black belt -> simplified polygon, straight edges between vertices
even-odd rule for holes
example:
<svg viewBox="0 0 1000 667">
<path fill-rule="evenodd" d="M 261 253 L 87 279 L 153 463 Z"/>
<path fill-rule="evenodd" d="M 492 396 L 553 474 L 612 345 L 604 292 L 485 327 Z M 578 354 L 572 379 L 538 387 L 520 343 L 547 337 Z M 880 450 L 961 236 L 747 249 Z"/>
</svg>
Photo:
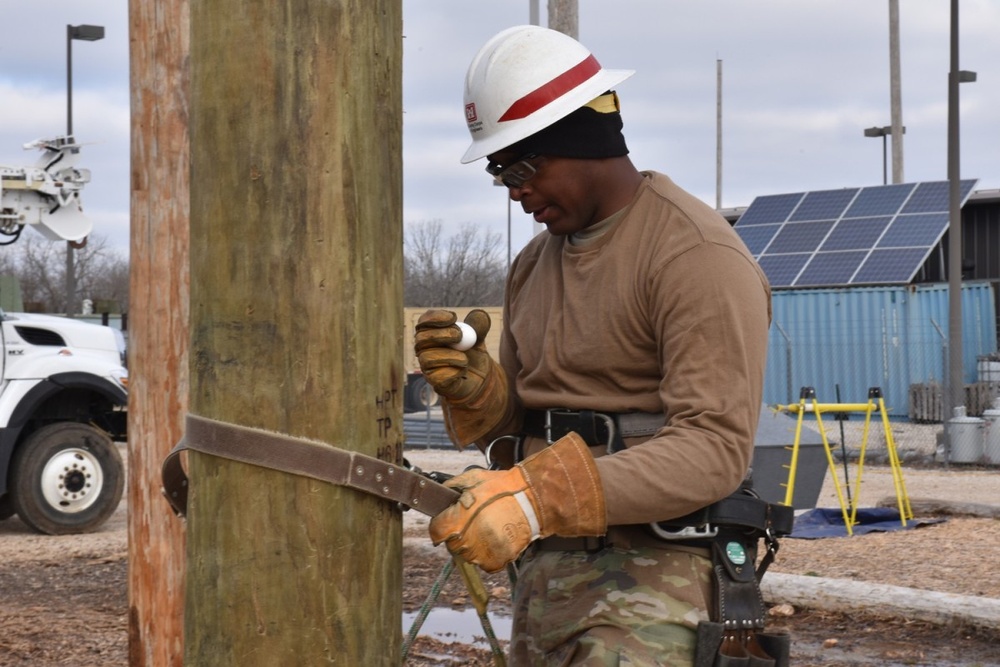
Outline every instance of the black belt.
<svg viewBox="0 0 1000 667">
<path fill-rule="evenodd" d="M 525 435 L 542 438 L 551 444 L 572 432 L 576 433 L 590 446 L 607 446 L 610 453 L 624 448 L 623 438 L 652 435 L 663 426 L 665 419 L 662 414 L 640 413 L 614 413 L 585 410 L 545 409 L 547 410 L 526 410 L 524 415 L 523 430 Z"/>
<path fill-rule="evenodd" d="M 791 534 L 794 521 L 794 507 L 770 503 L 746 491 L 740 490 L 729 496 L 685 516 L 655 523 L 655 525 L 668 533 L 688 527 L 719 526 L 733 527 L 767 533 L 778 536 Z"/>
<path fill-rule="evenodd" d="M 594 552 L 602 550 L 608 546 L 607 539 L 603 536 L 589 537 L 570 537 L 552 536 L 537 541 L 533 543 L 536 549 L 544 551 L 577 551 Z"/>
<path fill-rule="evenodd" d="M 789 534 L 792 530 L 794 521 L 794 507 L 769 503 L 740 489 L 734 494 L 683 517 L 649 524 L 650 534 L 665 544 L 673 543 L 707 548 L 721 534 L 742 534 L 752 538 L 765 537 L 769 540 Z M 547 551 L 596 551 L 602 549 L 610 543 L 603 537 L 571 538 L 551 537 L 537 542 L 537 548 Z"/>
</svg>

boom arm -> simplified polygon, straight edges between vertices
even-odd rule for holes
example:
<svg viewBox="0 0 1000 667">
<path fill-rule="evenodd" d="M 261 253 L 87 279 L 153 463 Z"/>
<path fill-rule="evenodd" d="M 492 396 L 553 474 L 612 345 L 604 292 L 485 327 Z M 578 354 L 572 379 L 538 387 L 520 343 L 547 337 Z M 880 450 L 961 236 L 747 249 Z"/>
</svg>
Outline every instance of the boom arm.
<svg viewBox="0 0 1000 667">
<path fill-rule="evenodd" d="M 92 231 L 92 224 L 83 213 L 80 193 L 85 184 L 90 181 L 90 170 L 76 167 L 80 146 L 70 137 L 57 137 L 53 139 L 40 139 L 24 145 L 25 149 L 37 148 L 43 152 L 34 167 L 12 167 L 0 165 L 0 245 L 7 245 L 16 241 L 25 225 L 35 225 L 37 230 L 50 240 L 81 241 Z"/>
</svg>

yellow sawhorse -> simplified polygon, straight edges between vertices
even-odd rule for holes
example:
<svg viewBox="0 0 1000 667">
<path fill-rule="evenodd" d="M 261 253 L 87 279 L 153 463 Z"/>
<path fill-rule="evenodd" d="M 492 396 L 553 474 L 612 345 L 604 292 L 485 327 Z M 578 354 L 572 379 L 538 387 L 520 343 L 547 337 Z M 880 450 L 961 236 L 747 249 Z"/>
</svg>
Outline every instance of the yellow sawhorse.
<svg viewBox="0 0 1000 667">
<path fill-rule="evenodd" d="M 900 517 L 904 528 L 913 516 L 898 454 L 894 441 L 881 389 L 877 387 L 869 389 L 868 403 L 817 403 L 815 390 L 811 387 L 802 387 L 798 404 L 780 405 L 775 409 L 797 414 L 797 420 L 784 504 L 789 506 L 793 505 L 794 490 L 803 420 L 807 413 L 814 414 L 822 440 L 830 471 L 848 535 L 853 535 L 853 527 L 857 522 L 858 501 L 872 414 L 877 410 L 880 414 L 884 430 L 887 450 Z M 854 492 L 850 502 L 845 502 L 841 484 L 829 442 L 822 421 L 822 414 L 827 412 L 863 412 L 865 417 Z M 850 480 L 845 480 L 844 485 L 848 485 Z"/>
</svg>

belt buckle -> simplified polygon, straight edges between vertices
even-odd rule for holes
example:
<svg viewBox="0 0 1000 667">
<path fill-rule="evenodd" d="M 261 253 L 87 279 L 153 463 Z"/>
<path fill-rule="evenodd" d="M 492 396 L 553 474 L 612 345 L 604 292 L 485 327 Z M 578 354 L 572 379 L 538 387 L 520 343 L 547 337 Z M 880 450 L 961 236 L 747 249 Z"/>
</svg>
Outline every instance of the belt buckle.
<svg viewBox="0 0 1000 667">
<path fill-rule="evenodd" d="M 705 524 L 698 526 L 685 526 L 675 530 L 664 528 L 659 522 L 651 522 L 649 525 L 656 536 L 662 539 L 670 541 L 679 541 L 705 539 L 715 537 L 718 533 L 718 528 L 710 524 Z"/>
<path fill-rule="evenodd" d="M 576 411 L 564 409 L 553 408 L 545 410 L 545 423 L 544 427 L 547 445 L 555 444 L 552 435 L 553 426 L 552 419 L 553 415 L 560 416 L 570 416 L 579 418 L 581 411 Z M 615 429 L 615 424 L 613 419 L 610 415 L 596 411 L 591 414 L 603 421 L 605 425 L 607 433 L 607 440 L 605 444 L 608 454 L 614 453 Z"/>
<path fill-rule="evenodd" d="M 544 427 L 546 442 L 549 445 L 554 444 L 552 433 L 553 428 L 552 419 L 553 414 L 560 415 L 566 415 L 577 414 L 571 411 L 560 409 L 545 409 L 545 420 Z"/>
</svg>

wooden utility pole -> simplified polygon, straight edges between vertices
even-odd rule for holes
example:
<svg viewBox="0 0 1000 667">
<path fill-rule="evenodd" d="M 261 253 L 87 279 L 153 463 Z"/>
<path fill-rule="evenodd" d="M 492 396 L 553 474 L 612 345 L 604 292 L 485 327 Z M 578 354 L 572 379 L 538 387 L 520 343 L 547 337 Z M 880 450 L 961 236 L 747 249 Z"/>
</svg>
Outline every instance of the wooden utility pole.
<svg viewBox="0 0 1000 667">
<path fill-rule="evenodd" d="M 899 184 L 904 182 L 903 146 L 905 130 L 902 119 L 900 50 L 899 0 L 889 0 L 890 54 L 890 111 L 892 142 L 892 184 Z"/>
<path fill-rule="evenodd" d="M 579 21 L 578 0 L 548 0 L 548 27 L 563 33 L 575 39 L 579 39 Z"/>
<path fill-rule="evenodd" d="M 402 13 L 400 0 L 277 3 L 221 0 L 191 3 L 191 289 L 190 412 L 205 418 L 307 438 L 396 462 L 402 461 L 402 266 L 401 93 Z M 401 519 L 391 503 L 345 488 L 194 452 L 190 453 L 184 662 L 190 665 L 390 665 L 398 663 L 401 640 Z"/>
<path fill-rule="evenodd" d="M 129 534 L 129 667 L 179 667 L 183 661 L 184 524 L 173 516 L 160 493 L 160 466 L 165 456 L 182 435 L 188 403 L 188 289 L 189 148 L 188 135 L 188 0 L 130 0 L 131 178 L 131 211 L 129 344 L 130 366 L 128 526 Z"/>
</svg>

